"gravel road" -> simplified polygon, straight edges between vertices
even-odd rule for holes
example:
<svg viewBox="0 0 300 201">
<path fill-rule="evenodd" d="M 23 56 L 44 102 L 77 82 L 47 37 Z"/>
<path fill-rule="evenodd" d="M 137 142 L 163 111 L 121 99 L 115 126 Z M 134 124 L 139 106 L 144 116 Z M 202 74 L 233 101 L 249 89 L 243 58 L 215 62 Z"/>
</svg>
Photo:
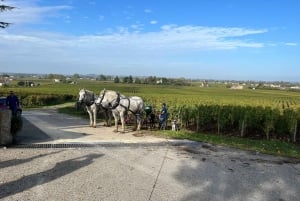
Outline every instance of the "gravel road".
<svg viewBox="0 0 300 201">
<path fill-rule="evenodd" d="M 140 135 L 129 131 L 123 135 L 110 132 L 110 128 L 105 128 L 100 125 L 95 129 L 86 127 L 87 120 L 56 113 L 53 109 L 41 111 L 24 111 L 24 129 L 19 135 L 18 142 L 27 145 L 23 147 L 1 147 L 0 152 L 0 200 L 65 200 L 144 201 L 151 200 L 155 201 L 226 200 L 246 200 L 295 201 L 300 199 L 300 164 L 297 160 L 226 148 L 208 144 L 185 141 L 172 141 L 144 134 Z M 69 144 L 68 148 L 45 148 L 45 145 Z"/>
</svg>

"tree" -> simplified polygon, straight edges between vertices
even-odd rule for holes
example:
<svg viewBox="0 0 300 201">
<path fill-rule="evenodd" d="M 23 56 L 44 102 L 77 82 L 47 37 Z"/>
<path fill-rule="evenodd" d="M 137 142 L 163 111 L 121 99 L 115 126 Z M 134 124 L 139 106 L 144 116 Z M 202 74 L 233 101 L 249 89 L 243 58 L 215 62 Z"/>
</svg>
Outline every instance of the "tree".
<svg viewBox="0 0 300 201">
<path fill-rule="evenodd" d="M 7 11 L 14 9 L 15 7 L 4 5 L 0 5 L 0 12 Z M 4 28 L 8 27 L 11 23 L 5 22 L 0 21 L 0 28 Z M 4 1 L 5 0 L 0 0 L 0 1 Z"/>
<path fill-rule="evenodd" d="M 114 83 L 119 83 L 120 81 L 119 77 L 117 75 L 114 79 Z"/>
<path fill-rule="evenodd" d="M 101 74 L 96 78 L 96 80 L 105 81 L 107 80 L 107 77 L 105 75 Z"/>
<path fill-rule="evenodd" d="M 135 80 L 136 85 L 137 84 L 141 84 L 142 83 L 140 78 L 137 77 Z"/>
<path fill-rule="evenodd" d="M 78 73 L 75 73 L 75 75 L 74 73 L 72 77 L 74 77 L 72 78 L 76 80 L 80 78 L 80 75 Z"/>
<path fill-rule="evenodd" d="M 128 78 L 128 83 L 133 83 L 133 77 L 130 75 Z"/>
<path fill-rule="evenodd" d="M 25 82 L 24 81 L 20 81 L 16 84 L 19 86 L 25 86 Z"/>
<path fill-rule="evenodd" d="M 156 79 L 157 81 L 156 76 L 150 76 L 146 78 L 145 81 L 146 84 L 156 84 Z"/>
<path fill-rule="evenodd" d="M 127 76 L 123 78 L 123 83 L 128 83 L 129 77 Z"/>
</svg>

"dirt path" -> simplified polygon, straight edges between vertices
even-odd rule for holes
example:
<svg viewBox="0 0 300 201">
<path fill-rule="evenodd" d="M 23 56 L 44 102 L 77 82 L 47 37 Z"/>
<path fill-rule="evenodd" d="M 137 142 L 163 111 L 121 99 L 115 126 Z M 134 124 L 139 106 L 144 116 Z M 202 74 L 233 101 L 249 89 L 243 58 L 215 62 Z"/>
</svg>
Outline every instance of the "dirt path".
<svg viewBox="0 0 300 201">
<path fill-rule="evenodd" d="M 154 137 L 150 133 L 151 131 L 144 130 L 137 132 L 127 128 L 125 134 L 117 133 L 113 132 L 114 127 L 107 127 L 103 126 L 103 122 L 98 122 L 97 127 L 93 128 L 88 126 L 89 120 L 78 117 L 71 116 L 66 114 L 58 113 L 56 108 L 47 108 L 45 109 L 38 109 L 26 111 L 23 112 L 24 125 L 22 131 L 18 133 L 19 141 L 20 142 L 26 138 L 27 135 L 26 143 L 97 143 L 144 143 L 142 142 L 154 143 L 169 142 L 170 140 L 163 138 Z M 30 142 L 30 136 L 34 139 Z M 40 140 L 37 136 L 42 136 Z M 35 140 L 34 137 L 37 137 L 38 140 Z"/>
</svg>

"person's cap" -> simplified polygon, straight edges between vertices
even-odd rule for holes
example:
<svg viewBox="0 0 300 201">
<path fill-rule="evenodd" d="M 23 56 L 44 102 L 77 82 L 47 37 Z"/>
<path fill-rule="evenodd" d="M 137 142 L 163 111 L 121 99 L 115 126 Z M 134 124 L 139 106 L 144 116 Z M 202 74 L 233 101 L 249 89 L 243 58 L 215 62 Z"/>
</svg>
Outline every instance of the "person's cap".
<svg viewBox="0 0 300 201">
<path fill-rule="evenodd" d="M 10 94 L 13 94 L 15 92 L 11 91 L 10 90 Z"/>
</svg>

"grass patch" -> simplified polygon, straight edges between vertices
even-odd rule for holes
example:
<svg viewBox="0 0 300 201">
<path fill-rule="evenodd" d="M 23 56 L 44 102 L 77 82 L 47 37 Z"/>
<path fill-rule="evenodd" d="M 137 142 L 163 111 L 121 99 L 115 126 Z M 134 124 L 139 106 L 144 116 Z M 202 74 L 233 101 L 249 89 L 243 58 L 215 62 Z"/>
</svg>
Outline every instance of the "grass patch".
<svg viewBox="0 0 300 201">
<path fill-rule="evenodd" d="M 77 110 L 73 107 L 75 106 L 67 106 L 65 107 L 61 107 L 57 108 L 57 110 L 59 113 L 63 113 L 67 114 L 81 117 L 85 118 L 89 118 L 88 113 L 81 110 Z"/>
<path fill-rule="evenodd" d="M 275 155 L 278 156 L 283 156 L 296 158 L 300 158 L 300 146 L 293 144 L 275 140 L 254 140 L 250 139 L 233 137 L 229 137 L 218 135 L 209 134 L 195 133 L 184 131 L 175 132 L 173 131 L 161 131 L 153 133 L 156 135 L 170 138 L 179 139 L 186 139 L 195 141 L 211 143 L 211 144 L 220 145 L 228 147 L 237 148 L 250 151 L 254 151 L 262 153 Z"/>
</svg>

